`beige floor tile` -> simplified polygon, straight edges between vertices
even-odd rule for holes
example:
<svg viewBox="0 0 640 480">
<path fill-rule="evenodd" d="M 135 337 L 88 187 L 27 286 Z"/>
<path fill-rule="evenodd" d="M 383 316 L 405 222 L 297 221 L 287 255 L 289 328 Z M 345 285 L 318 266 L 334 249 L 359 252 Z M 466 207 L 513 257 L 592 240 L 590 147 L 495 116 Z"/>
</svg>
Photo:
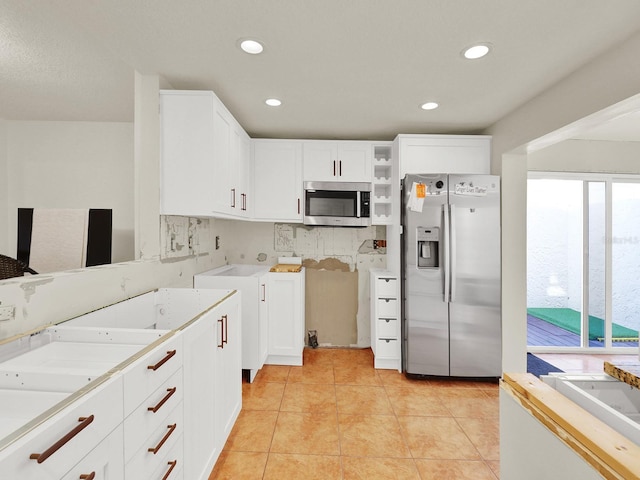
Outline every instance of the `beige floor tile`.
<svg viewBox="0 0 640 480">
<path fill-rule="evenodd" d="M 383 386 L 341 385 L 335 385 L 338 414 L 350 414 L 371 415 L 375 414 L 384 415 L 392 415 L 393 411 L 385 390 Z"/>
<path fill-rule="evenodd" d="M 400 424 L 403 436 L 406 440 L 412 455 L 415 458 L 444 459 L 480 459 L 480 455 L 454 418 L 448 417 L 428 417 L 402 416 L 397 418 Z"/>
<path fill-rule="evenodd" d="M 416 460 L 416 464 L 421 476 L 422 480 L 497 480 L 491 469 L 484 462 L 480 461 L 450 460 Z"/>
<path fill-rule="evenodd" d="M 454 417 L 476 417 L 483 418 L 490 417 L 498 419 L 499 415 L 499 397 L 490 395 L 481 389 L 456 388 L 446 388 L 438 391 L 438 395 L 442 402 L 449 410 Z"/>
<path fill-rule="evenodd" d="M 501 478 L 500 477 L 500 463 L 499 461 L 489 460 L 491 461 L 486 461 L 487 464 L 491 469 L 497 479 Z"/>
<path fill-rule="evenodd" d="M 432 389 L 419 389 L 408 387 L 385 386 L 384 387 L 395 414 L 403 416 L 451 416 L 450 412 L 441 401 L 438 395 Z"/>
<path fill-rule="evenodd" d="M 272 441 L 278 415 L 277 411 L 260 411 L 242 410 L 230 434 L 224 449 L 235 451 L 268 452 Z"/>
<path fill-rule="evenodd" d="M 242 386 L 242 408 L 245 410 L 279 410 L 285 387 L 284 383 L 255 382 L 251 384 L 245 383 Z"/>
<path fill-rule="evenodd" d="M 340 445 L 342 455 L 353 456 L 382 457 L 410 458 L 410 452 L 403 438 L 398 421 L 395 416 L 377 415 L 339 415 Z"/>
<path fill-rule="evenodd" d="M 333 385 L 321 384 L 288 383 L 285 388 L 280 410 L 286 412 L 308 412 L 335 413 L 337 408 L 335 388 Z"/>
<path fill-rule="evenodd" d="M 333 366 L 345 367 L 360 366 L 372 368 L 374 359 L 372 350 L 369 348 L 364 349 L 333 349 Z"/>
<path fill-rule="evenodd" d="M 323 384 L 334 384 L 334 374 L 333 367 L 328 365 L 305 365 L 303 366 L 294 366 L 290 368 L 288 379 L 288 383 L 300 383 Z"/>
<path fill-rule="evenodd" d="M 415 460 L 403 458 L 384 458 L 362 457 L 342 457 L 343 473 L 343 480 L 421 480 L 414 461 Z"/>
<path fill-rule="evenodd" d="M 270 453 L 267 462 L 264 478 L 266 480 L 341 480 L 341 470 L 340 457 L 336 456 L 313 455 L 283 454 Z"/>
<path fill-rule="evenodd" d="M 319 366 L 317 365 L 333 366 L 333 354 L 331 349 L 322 348 L 314 349 L 308 347 L 303 350 L 303 365 L 309 366 L 314 365 Z"/>
<path fill-rule="evenodd" d="M 375 370 L 371 368 L 369 368 L 359 365 L 355 365 L 351 366 L 334 366 L 335 383 L 345 385 L 381 385 L 381 382 Z"/>
<path fill-rule="evenodd" d="M 286 383 L 288 378 L 289 372 L 291 367 L 282 365 L 264 365 L 259 371 L 256 376 L 253 383 L 271 382 Z"/>
<path fill-rule="evenodd" d="M 277 422 L 270 451 L 274 453 L 291 453 L 313 455 L 340 455 L 337 418 L 336 413 L 327 414 L 323 413 L 304 413 L 280 412 Z"/>
<path fill-rule="evenodd" d="M 378 377 L 384 386 L 399 386 L 407 388 L 414 387 L 420 389 L 431 387 L 425 380 L 419 380 L 407 378 L 405 374 L 401 373 L 396 370 L 391 370 L 381 369 L 379 370 L 375 370 Z"/>
<path fill-rule="evenodd" d="M 239 479 L 248 480 L 261 480 L 263 477 L 267 460 L 267 453 L 222 451 L 213 471 L 209 477 L 209 480 L 235 480 Z"/>
<path fill-rule="evenodd" d="M 457 418 L 458 423 L 474 445 L 484 460 L 499 460 L 499 448 L 500 444 L 499 431 L 499 421 L 494 418 L 488 417 L 486 418 Z"/>
</svg>

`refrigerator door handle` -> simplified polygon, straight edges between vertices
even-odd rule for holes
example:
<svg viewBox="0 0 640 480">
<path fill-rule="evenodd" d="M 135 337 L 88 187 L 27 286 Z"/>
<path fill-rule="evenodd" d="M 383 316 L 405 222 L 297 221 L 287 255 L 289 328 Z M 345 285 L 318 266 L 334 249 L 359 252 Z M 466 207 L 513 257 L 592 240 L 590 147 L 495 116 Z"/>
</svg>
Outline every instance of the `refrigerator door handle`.
<svg viewBox="0 0 640 480">
<path fill-rule="evenodd" d="M 442 207 L 442 213 L 444 226 L 443 231 L 444 259 L 442 268 L 444 273 L 443 277 L 443 302 L 449 302 L 450 290 L 449 292 L 450 282 L 450 272 L 449 268 L 450 258 L 449 241 L 450 229 L 449 214 L 448 207 L 445 203 Z"/>
<path fill-rule="evenodd" d="M 450 211 L 450 272 L 449 274 L 450 278 L 450 302 L 454 302 L 456 295 L 456 212 L 455 205 L 451 204 L 449 207 Z"/>
</svg>

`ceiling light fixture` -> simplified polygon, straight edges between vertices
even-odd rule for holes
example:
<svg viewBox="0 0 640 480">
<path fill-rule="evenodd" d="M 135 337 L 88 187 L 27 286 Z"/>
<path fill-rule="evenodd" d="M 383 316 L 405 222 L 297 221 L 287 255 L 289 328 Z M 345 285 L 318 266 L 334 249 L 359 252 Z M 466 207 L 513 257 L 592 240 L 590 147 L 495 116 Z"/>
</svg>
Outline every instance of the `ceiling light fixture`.
<svg viewBox="0 0 640 480">
<path fill-rule="evenodd" d="M 467 59 L 478 59 L 483 57 L 488 54 L 491 48 L 490 44 L 486 43 L 481 44 L 477 44 L 470 47 L 466 48 L 462 51 L 462 56 Z"/>
<path fill-rule="evenodd" d="M 255 40 L 251 39 L 245 39 L 240 41 L 239 45 L 242 50 L 249 54 L 255 55 L 262 53 L 264 49 L 263 45 L 259 42 Z"/>
<path fill-rule="evenodd" d="M 269 106 L 275 107 L 280 106 L 282 102 L 278 99 L 274 98 L 270 98 L 265 100 L 265 103 Z"/>
<path fill-rule="evenodd" d="M 421 108 L 424 110 L 433 110 L 437 108 L 438 108 L 439 104 L 436 102 L 427 102 L 423 104 L 422 103 Z"/>
</svg>

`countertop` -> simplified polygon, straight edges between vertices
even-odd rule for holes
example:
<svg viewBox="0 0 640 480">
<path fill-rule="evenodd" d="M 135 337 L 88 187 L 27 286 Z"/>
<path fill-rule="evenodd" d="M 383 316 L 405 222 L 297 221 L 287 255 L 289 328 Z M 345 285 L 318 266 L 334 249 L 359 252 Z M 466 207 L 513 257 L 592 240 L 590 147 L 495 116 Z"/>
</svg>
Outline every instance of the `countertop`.
<svg viewBox="0 0 640 480">
<path fill-rule="evenodd" d="M 604 361 L 604 372 L 636 388 L 640 388 L 640 361 L 628 362 L 622 362 L 614 364 L 610 362 Z"/>
</svg>

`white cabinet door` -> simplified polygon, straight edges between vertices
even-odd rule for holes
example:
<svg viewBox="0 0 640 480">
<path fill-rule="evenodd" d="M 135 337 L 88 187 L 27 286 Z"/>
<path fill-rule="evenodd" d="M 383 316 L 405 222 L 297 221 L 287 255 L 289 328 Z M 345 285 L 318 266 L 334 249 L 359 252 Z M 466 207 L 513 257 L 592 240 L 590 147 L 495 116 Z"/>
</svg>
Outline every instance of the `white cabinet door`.
<svg viewBox="0 0 640 480">
<path fill-rule="evenodd" d="M 215 177 L 211 179 L 211 183 L 209 187 L 213 192 L 213 208 L 216 212 L 229 214 L 234 211 L 237 200 L 237 193 L 235 188 L 232 184 L 232 163 L 233 122 L 233 118 L 227 111 L 217 98 L 214 116 L 214 128 L 213 132 L 214 160 L 217 168 Z"/>
<path fill-rule="evenodd" d="M 244 130 L 240 129 L 238 134 L 239 146 L 239 154 L 236 162 L 237 166 L 237 190 L 239 193 L 237 210 L 239 210 L 238 214 L 243 217 L 250 217 L 252 214 L 251 202 L 253 201 L 253 196 L 250 190 L 251 184 L 251 166 L 250 162 L 251 146 L 251 140 Z"/>
<path fill-rule="evenodd" d="M 261 367 L 265 363 L 268 356 L 269 340 L 269 316 L 268 303 L 269 273 L 266 273 L 259 278 L 259 286 L 258 325 L 258 346 L 260 362 Z"/>
<path fill-rule="evenodd" d="M 304 326 L 305 322 L 304 307 L 304 269 L 299 273 L 269 273 L 269 279 L 267 287 L 267 301 L 269 328 L 269 339 L 267 364 L 293 365 L 302 365 L 302 356 L 304 345 Z"/>
<path fill-rule="evenodd" d="M 218 174 L 214 160 L 215 151 L 214 144 L 214 115 L 216 98 L 212 92 L 162 91 L 160 95 L 161 143 L 161 214 L 170 215 L 194 215 L 209 216 L 213 214 L 215 209 L 215 191 L 212 186 Z"/>
<path fill-rule="evenodd" d="M 253 218 L 261 220 L 302 223 L 302 143 L 294 141 L 253 140 Z"/>
<path fill-rule="evenodd" d="M 368 142 L 338 142 L 317 141 L 304 143 L 304 181 L 311 181 L 371 182 L 372 145 Z"/>
</svg>

